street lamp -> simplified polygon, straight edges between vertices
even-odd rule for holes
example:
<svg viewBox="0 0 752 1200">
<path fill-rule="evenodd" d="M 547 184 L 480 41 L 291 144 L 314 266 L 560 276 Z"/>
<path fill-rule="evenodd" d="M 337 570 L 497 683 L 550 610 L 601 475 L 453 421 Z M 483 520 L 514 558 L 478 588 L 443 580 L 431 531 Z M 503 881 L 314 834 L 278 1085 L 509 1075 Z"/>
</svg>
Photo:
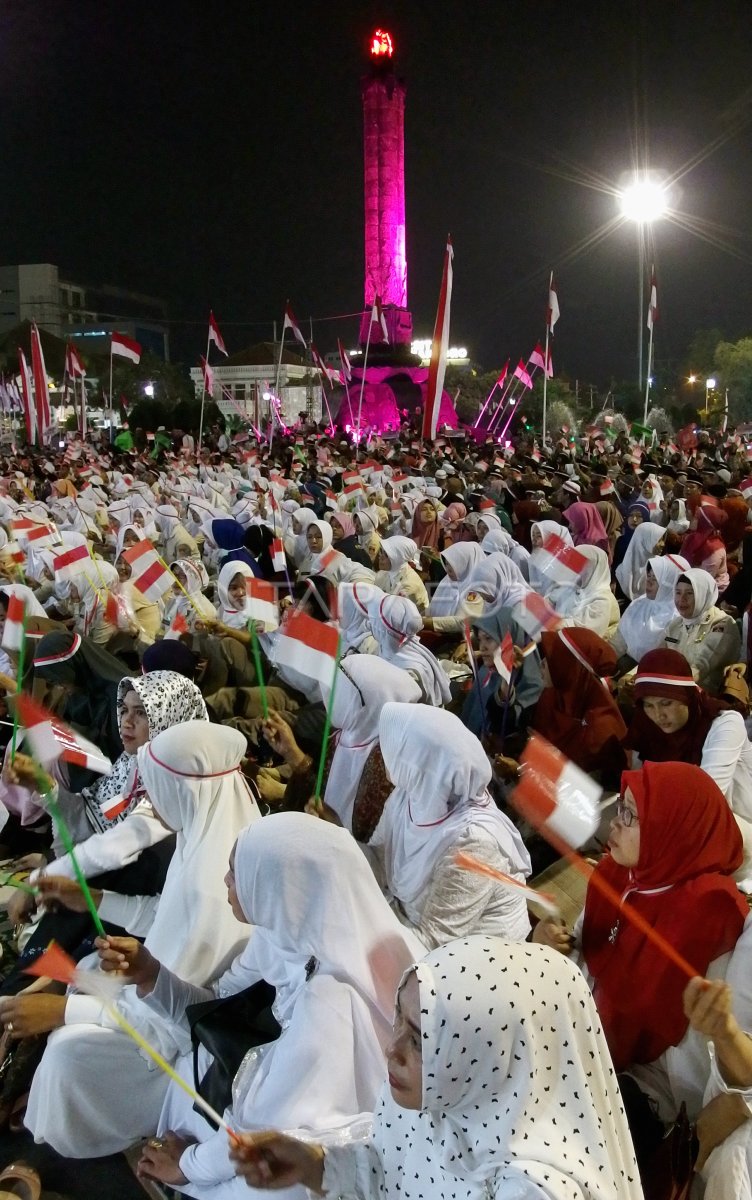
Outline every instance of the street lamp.
<svg viewBox="0 0 752 1200">
<path fill-rule="evenodd" d="M 710 391 L 715 389 L 716 385 L 716 379 L 713 377 L 708 377 L 705 382 L 705 407 L 708 423 L 710 418 L 709 405 L 709 395 Z"/>
<path fill-rule="evenodd" d="M 638 245 L 638 271 L 639 275 L 638 306 L 638 380 L 641 391 L 643 380 L 643 307 L 645 276 L 645 257 L 644 234 L 645 228 L 664 215 L 668 208 L 668 194 L 664 185 L 657 179 L 647 174 L 638 174 L 619 192 L 619 203 L 622 215 L 627 220 L 633 221 L 636 226 Z"/>
</svg>

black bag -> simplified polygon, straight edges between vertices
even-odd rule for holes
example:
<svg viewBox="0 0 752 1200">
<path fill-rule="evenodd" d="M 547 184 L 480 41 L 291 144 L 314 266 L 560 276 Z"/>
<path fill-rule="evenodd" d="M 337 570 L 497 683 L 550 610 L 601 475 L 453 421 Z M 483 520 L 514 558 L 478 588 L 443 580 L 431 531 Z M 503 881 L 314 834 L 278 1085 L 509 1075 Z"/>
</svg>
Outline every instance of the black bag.
<svg viewBox="0 0 752 1200">
<path fill-rule="evenodd" d="M 262 980 L 235 995 L 187 1006 L 186 1013 L 191 1029 L 195 1089 L 217 1112 L 222 1113 L 232 1102 L 232 1083 L 243 1059 L 248 1051 L 255 1047 L 273 1042 L 280 1036 L 281 1028 L 273 1014 L 271 1006 L 276 996 L 275 988 Z M 198 1077 L 198 1046 L 203 1046 L 212 1056 L 212 1063 L 200 1081 Z M 202 1110 L 194 1106 L 210 1124 L 215 1125 Z"/>
<path fill-rule="evenodd" d="M 688 1200 L 694 1177 L 694 1165 L 699 1151 L 694 1129 L 688 1119 L 686 1106 L 683 1102 L 678 1114 L 652 1158 L 649 1170 L 643 1180 L 645 1200 Z"/>
</svg>

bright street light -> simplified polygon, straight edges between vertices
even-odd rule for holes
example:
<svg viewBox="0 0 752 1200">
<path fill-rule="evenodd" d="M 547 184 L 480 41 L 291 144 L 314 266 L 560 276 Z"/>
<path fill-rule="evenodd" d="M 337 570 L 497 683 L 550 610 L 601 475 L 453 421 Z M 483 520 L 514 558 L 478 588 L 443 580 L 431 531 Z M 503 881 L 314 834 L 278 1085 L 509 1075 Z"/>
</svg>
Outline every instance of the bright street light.
<svg viewBox="0 0 752 1200">
<path fill-rule="evenodd" d="M 697 380 L 697 376 L 693 374 L 691 374 L 688 378 L 688 380 L 689 384 L 693 385 Z"/>
<path fill-rule="evenodd" d="M 649 223 L 663 216 L 667 210 L 668 204 L 667 192 L 663 185 L 648 178 L 636 178 L 633 183 L 621 191 L 619 198 L 622 213 L 625 218 L 641 224 Z"/>
<path fill-rule="evenodd" d="M 711 377 L 706 379 L 706 389 L 709 390 L 716 388 L 716 379 Z"/>
</svg>

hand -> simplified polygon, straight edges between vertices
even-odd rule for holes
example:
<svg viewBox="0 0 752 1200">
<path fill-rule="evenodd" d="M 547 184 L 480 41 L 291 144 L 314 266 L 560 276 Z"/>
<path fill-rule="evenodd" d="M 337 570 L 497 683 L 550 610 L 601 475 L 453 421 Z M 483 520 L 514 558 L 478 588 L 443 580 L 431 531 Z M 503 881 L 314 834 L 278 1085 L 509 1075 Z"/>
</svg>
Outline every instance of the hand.
<svg viewBox="0 0 752 1200">
<path fill-rule="evenodd" d="M 17 859 L 16 864 L 17 871 L 20 870 L 34 871 L 45 866 L 47 862 L 46 856 L 41 853 L 30 853 Z"/>
<path fill-rule="evenodd" d="M 256 784 L 262 798 L 271 805 L 281 804 L 286 792 L 286 783 L 280 780 L 275 770 L 261 767 L 258 771 L 256 778 Z"/>
<path fill-rule="evenodd" d="M 230 1147 L 230 1157 L 236 1166 L 237 1173 L 245 1179 L 249 1186 L 266 1190 L 286 1188 L 299 1183 L 321 1195 L 323 1179 L 324 1151 L 320 1145 L 304 1142 L 276 1132 L 251 1133 L 237 1134 Z"/>
<path fill-rule="evenodd" d="M 160 962 L 135 938 L 109 936 L 105 938 L 99 937 L 94 941 L 100 958 L 100 966 L 103 971 L 121 974 L 130 983 L 139 985 L 139 994 L 145 994 L 153 990 L 160 968 Z"/>
<path fill-rule="evenodd" d="M 5 763 L 3 774 L 6 782 L 44 793 L 49 792 L 55 784 L 49 775 L 44 772 L 30 756 L 17 751 L 12 765 L 9 758 Z"/>
<path fill-rule="evenodd" d="M 15 889 L 7 903 L 6 909 L 10 922 L 15 926 L 26 922 L 36 908 L 36 897 L 20 889 Z"/>
<path fill-rule="evenodd" d="M 573 941 L 572 935 L 563 921 L 548 916 L 537 923 L 533 932 L 532 939 L 534 943 L 546 946 L 567 955 L 571 952 Z"/>
<path fill-rule="evenodd" d="M 468 650 L 466 642 L 463 640 L 454 650 L 451 656 L 452 661 L 459 663 L 468 662 Z"/>
<path fill-rule="evenodd" d="M 741 1095 L 733 1093 L 721 1093 L 708 1103 L 701 1112 L 696 1123 L 696 1131 L 699 1143 L 699 1151 L 694 1170 L 699 1173 L 705 1165 L 711 1153 L 737 1128 L 750 1119 L 749 1111 Z"/>
<path fill-rule="evenodd" d="M 708 980 L 695 976 L 687 985 L 683 994 L 684 1013 L 693 1029 L 714 1041 L 732 1037 L 740 1030 L 732 1011 L 732 991 L 730 986 L 722 980 Z"/>
<path fill-rule="evenodd" d="M 16 681 L 6 674 L 0 672 L 0 688 L 10 693 L 16 693 L 17 689 Z"/>
<path fill-rule="evenodd" d="M 184 1150 L 194 1143 L 196 1139 L 183 1138 L 172 1132 L 167 1132 L 159 1138 L 151 1138 L 146 1141 L 137 1168 L 137 1174 L 139 1178 L 153 1179 L 171 1185 L 185 1185 L 188 1181 L 180 1169 L 179 1161 Z"/>
<path fill-rule="evenodd" d="M 432 616 L 425 616 L 423 619 L 423 629 L 431 631 L 434 629 L 434 624 Z"/>
<path fill-rule="evenodd" d="M 342 823 L 337 813 L 329 806 L 322 801 L 318 801 L 313 796 L 307 803 L 304 811 L 309 815 L 315 816 L 327 822 L 341 827 Z"/>
<path fill-rule="evenodd" d="M 275 752 L 281 755 L 290 766 L 295 767 L 305 756 L 297 744 L 292 729 L 287 721 L 277 711 L 270 711 L 268 719 L 263 721 L 261 727 L 264 736 L 267 742 Z"/>
<path fill-rule="evenodd" d="M 496 772 L 503 780 L 509 781 L 517 779 L 519 768 L 519 764 L 515 759 L 502 755 L 496 755 L 494 758 L 494 768 Z"/>
<path fill-rule="evenodd" d="M 63 877 L 51 876 L 41 876 L 37 882 L 41 900 L 49 909 L 61 905 L 73 912 L 88 912 L 88 906 L 82 890 L 77 882 Z M 101 903 L 103 892 L 98 889 L 89 889 L 97 909 Z"/>
<path fill-rule="evenodd" d="M 47 993 L 37 993 L 32 995 L 20 995 L 6 998 L 0 1001 L 0 1020 L 12 1039 L 16 1040 L 34 1035 L 46 1033 L 63 1026 L 65 1022 L 66 997 Z"/>
</svg>

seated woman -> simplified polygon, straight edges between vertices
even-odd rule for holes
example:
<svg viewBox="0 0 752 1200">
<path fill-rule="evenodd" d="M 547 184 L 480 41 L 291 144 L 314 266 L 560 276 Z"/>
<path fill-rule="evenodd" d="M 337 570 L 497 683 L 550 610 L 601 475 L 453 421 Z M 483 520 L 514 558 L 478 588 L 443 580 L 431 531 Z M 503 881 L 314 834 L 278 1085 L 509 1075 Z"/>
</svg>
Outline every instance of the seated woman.
<svg viewBox="0 0 752 1200">
<path fill-rule="evenodd" d="M 532 523 L 530 534 L 532 547 L 528 565 L 528 576 L 530 585 L 537 593 L 545 596 L 554 585 L 549 577 L 541 568 L 547 560 L 542 551 L 543 544 L 550 537 L 554 535 L 570 546 L 574 544 L 568 528 L 554 520 L 540 520 Z"/>
<path fill-rule="evenodd" d="M 564 516 L 569 526 L 575 546 L 589 545 L 596 546 L 604 551 L 608 556 L 610 549 L 608 534 L 596 505 L 580 501 L 576 501 L 566 509 Z"/>
<path fill-rule="evenodd" d="M 536 649 L 525 655 L 515 667 L 511 683 L 511 695 L 507 684 L 497 671 L 494 660 L 507 633 L 511 636 L 514 646 L 522 649 L 529 641 L 524 631 L 512 618 L 512 609 L 501 608 L 487 616 L 474 618 L 472 624 L 478 635 L 479 660 L 472 685 L 468 689 L 461 714 L 462 723 L 479 738 L 489 733 L 504 738 L 508 733 L 522 733 L 526 730 L 543 689 L 540 655 Z"/>
<path fill-rule="evenodd" d="M 492 775 L 490 763 L 478 739 L 454 715 L 427 706 L 388 703 L 383 706 L 379 728 L 379 742 L 387 774 L 394 787 L 368 846 L 376 850 L 383 866 L 386 886 L 402 919 L 429 948 L 472 933 L 489 933 L 515 941 L 524 941 L 530 929 L 525 899 L 513 889 L 499 888 L 490 878 L 463 869 L 454 863 L 456 853 L 465 852 L 524 883 L 531 871 L 530 859 L 517 829 L 498 809 L 487 789 Z"/>
<path fill-rule="evenodd" d="M 353 561 L 369 569 L 372 567 L 372 562 L 366 550 L 358 544 L 358 536 L 356 531 L 353 517 L 350 513 L 340 512 L 333 512 L 330 518 L 333 535 L 333 544 L 335 549 Z"/>
<path fill-rule="evenodd" d="M 613 647 L 618 659 L 618 671 L 620 675 L 632 670 L 644 655 L 662 645 L 665 637 L 666 626 L 675 615 L 674 592 L 677 579 L 689 566 L 685 559 L 675 555 L 649 558 L 646 568 L 645 593 L 629 603 L 622 615 L 616 632 L 608 639 Z"/>
<path fill-rule="evenodd" d="M 679 575 L 675 586 L 674 599 L 677 615 L 667 624 L 664 641 L 665 648 L 680 652 L 689 662 L 696 682 L 707 691 L 717 695 L 722 686 L 724 669 L 739 659 L 741 648 L 741 639 L 739 629 L 734 619 L 717 607 L 718 589 L 714 579 L 704 569 L 692 568 Z"/>
<path fill-rule="evenodd" d="M 426 497 L 417 504 L 411 521 L 410 536 L 420 551 L 426 548 L 438 552 L 439 537 L 441 528 L 438 522 L 440 506 L 436 500 Z"/>
<path fill-rule="evenodd" d="M 264 979 L 277 990 L 272 1009 L 283 1029 L 279 1037 L 245 1059 L 235 1077 L 225 1116 L 233 1128 L 255 1128 L 270 1123 L 339 1141 L 342 1128 L 373 1112 L 383 1075 L 383 1054 L 389 1039 L 393 993 L 405 969 L 421 952 L 419 943 L 391 912 L 360 850 L 346 831 L 297 812 L 272 815 L 239 833 L 225 878 L 230 906 L 238 921 L 253 925 L 252 935 L 228 970 L 205 986 L 187 983 L 132 939 L 108 939 L 99 949 L 106 969 L 125 971 L 150 1009 L 186 1029 L 186 1005 L 236 994 Z M 224 1130 L 214 1131 L 174 1082 L 167 1090 L 157 1130 L 160 1144 L 146 1143 L 139 1168 L 140 1175 L 184 1188 L 196 1200 L 241 1200 L 250 1193 L 228 1158 L 230 1143 Z M 177 1062 L 182 1075 L 193 1082 L 193 1056 L 190 1051 Z M 201 1074 L 209 1067 L 205 1050 Z"/>
<path fill-rule="evenodd" d="M 621 744 L 626 732 L 626 726 L 616 703 L 602 680 L 614 673 L 617 658 L 611 647 L 592 630 L 568 628 L 542 634 L 541 643 L 543 689 L 531 723 L 532 727 L 585 772 L 600 771 L 609 782 L 626 766 L 625 753 Z"/>
<path fill-rule="evenodd" d="M 397 536 L 381 539 L 377 563 L 378 569 L 374 582 L 384 593 L 403 596 L 411 600 L 423 615 L 428 611 L 429 599 L 424 583 L 417 571 L 418 548 L 412 538 Z"/>
<path fill-rule="evenodd" d="M 743 858 L 741 837 L 722 793 L 701 768 L 680 763 L 649 763 L 640 771 L 624 772 L 621 800 L 610 831 L 609 850 L 595 869 L 619 894 L 622 902 L 616 907 L 589 883 L 582 922 L 582 954 L 615 1068 L 633 1080 L 624 1089 L 634 1113 L 650 1106 L 664 1124 L 672 1122 L 684 1101 L 691 1121 L 701 1108 L 707 1071 L 705 1049 L 697 1035 L 690 1032 L 682 1001 L 688 977 L 625 914 L 632 907 L 700 974 L 722 979 L 728 966 L 728 958 L 742 932 L 749 908 L 731 877 Z M 535 940 L 546 940 L 552 928 L 547 920 L 536 927 Z"/>
<path fill-rule="evenodd" d="M 243 927 L 229 908 L 220 872 L 240 831 L 260 814 L 239 769 L 246 743 L 238 731 L 191 720 L 166 731 L 140 750 L 138 772 L 157 816 L 179 836 L 160 897 L 127 896 L 93 890 L 101 918 L 145 939 L 146 950 L 186 982 L 203 985 L 224 971 L 245 942 Z M 54 1029 L 31 1087 L 26 1122 L 37 1142 L 45 1142 L 67 1158 L 96 1157 L 116 1153 L 156 1130 L 168 1081 L 141 1053 L 136 1044 L 120 1030 L 94 997 L 80 994 L 59 997 L 26 994 L 7 1000 L 0 1017 L 20 1031 L 33 1020 L 36 1033 Z M 130 985 L 122 990 L 116 1003 L 128 1020 L 170 1061 L 187 1050 L 183 1026 L 148 1007 Z M 74 882 L 46 876 L 38 884 L 43 897 L 85 912 L 82 893 Z"/>
<path fill-rule="evenodd" d="M 162 601 L 149 601 L 131 581 L 132 571 L 131 565 L 120 553 L 115 562 L 118 577 L 118 581 L 110 590 L 117 600 L 119 613 L 118 627 L 128 622 L 128 628 L 136 638 L 136 645 L 140 653 L 149 645 L 153 644 L 160 632 L 162 623 Z"/>
<path fill-rule="evenodd" d="M 728 514 L 708 497 L 703 497 L 691 518 L 689 529 L 682 542 L 681 552 L 693 568 L 701 568 L 710 574 L 716 583 L 718 594 L 722 595 L 730 582 L 727 564 L 726 546 L 721 535 L 721 530 L 728 520 Z"/>
<path fill-rule="evenodd" d="M 97 745 L 111 760 L 117 758 L 122 749 L 119 732 L 117 706 L 118 683 L 129 673 L 124 664 L 101 647 L 77 633 L 53 632 L 44 636 L 37 644 L 34 656 L 34 694 L 67 723 Z M 80 770 L 74 767 L 70 777 L 76 791 L 79 786 Z M 87 771 L 84 782 L 91 782 L 93 777 Z"/>
<path fill-rule="evenodd" d="M 641 594 L 640 589 L 644 583 L 642 572 L 649 557 L 655 554 L 657 545 L 665 534 L 662 528 L 651 521 L 649 511 L 646 504 L 640 502 L 629 505 L 626 528 L 616 543 L 612 565 L 619 596 L 629 601 Z"/>
<path fill-rule="evenodd" d="M 424 703 L 439 706 L 449 702 L 451 695 L 448 678 L 434 655 L 420 643 L 417 636 L 423 626 L 423 621 L 416 607 L 411 601 L 399 596 L 384 595 L 376 591 L 368 604 L 371 629 L 378 645 L 378 653 L 388 661 L 412 674 L 421 688 Z"/>
<path fill-rule="evenodd" d="M 298 577 L 324 576 L 334 584 L 343 581 L 352 582 L 357 581 L 370 582 L 374 579 L 373 571 L 348 557 L 333 547 L 333 527 L 323 520 L 314 520 L 307 525 L 306 536 L 310 553 L 301 563 L 298 570 Z"/>
<path fill-rule="evenodd" d="M 634 693 L 635 711 L 624 743 L 626 748 L 635 752 L 641 762 L 682 762 L 700 766 L 714 781 L 726 798 L 740 828 L 744 842 L 744 864 L 736 876 L 743 890 L 752 890 L 752 879 L 747 878 L 752 870 L 752 748 L 742 716 L 723 701 L 712 698 L 695 683 L 688 661 L 676 651 L 659 649 L 650 652 L 641 659 L 635 677 Z"/>
<path fill-rule="evenodd" d="M 443 550 L 440 559 L 446 573 L 434 591 L 423 624 L 425 628 L 441 634 L 461 633 L 468 618 L 480 615 L 483 605 L 479 598 L 474 600 L 469 590 L 468 580 L 485 561 L 484 553 L 477 542 L 459 541 Z"/>
<path fill-rule="evenodd" d="M 480 543 L 483 552 L 488 555 L 496 553 L 506 554 L 519 568 L 525 580 L 529 582 L 529 567 L 530 553 L 503 528 L 490 530 L 483 538 Z"/>
<path fill-rule="evenodd" d="M 374 585 L 358 583 L 340 583 L 337 590 L 339 623 L 342 640 L 342 655 L 356 653 L 378 654 L 378 646 L 371 630 L 368 606 L 374 595 Z"/>
<path fill-rule="evenodd" d="M 585 628 L 606 639 L 616 630 L 620 616 L 618 604 L 611 589 L 610 569 L 606 552 L 594 546 L 581 545 L 577 551 L 587 559 L 589 564 L 573 585 L 557 584 L 546 593 L 546 598 L 561 619 L 564 626 Z"/>
<path fill-rule="evenodd" d="M 165 597 L 163 624 L 165 630 L 169 630 L 178 614 L 183 616 L 191 628 L 197 620 L 207 619 L 211 621 L 217 620 L 217 609 L 203 592 L 210 585 L 206 569 L 200 560 L 188 558 L 174 561 L 170 564 L 170 568 L 177 582 Z"/>
<path fill-rule="evenodd" d="M 632 1142 L 605 1041 L 588 988 L 574 966 L 540 947 L 513 945 L 496 938 L 474 936 L 437 949 L 404 975 L 397 994 L 394 1031 L 387 1053 L 387 1076 L 369 1139 L 326 1148 L 276 1132 L 242 1133 L 230 1154 L 251 1189 L 277 1188 L 303 1184 L 313 1193 L 367 1200 L 419 1200 L 434 1196 L 470 1200 L 482 1195 L 507 1200 L 642 1200 Z M 566 1063 L 566 1080 L 555 1064 Z"/>
<path fill-rule="evenodd" d="M 76 574 L 71 580 L 69 589 L 70 607 L 77 633 L 100 647 L 107 647 L 110 642 L 117 643 L 120 648 L 119 622 L 112 619 L 107 601 L 108 594 L 119 582 L 117 568 L 103 560 L 97 560 L 96 569 L 92 561 L 90 572 Z"/>
</svg>

